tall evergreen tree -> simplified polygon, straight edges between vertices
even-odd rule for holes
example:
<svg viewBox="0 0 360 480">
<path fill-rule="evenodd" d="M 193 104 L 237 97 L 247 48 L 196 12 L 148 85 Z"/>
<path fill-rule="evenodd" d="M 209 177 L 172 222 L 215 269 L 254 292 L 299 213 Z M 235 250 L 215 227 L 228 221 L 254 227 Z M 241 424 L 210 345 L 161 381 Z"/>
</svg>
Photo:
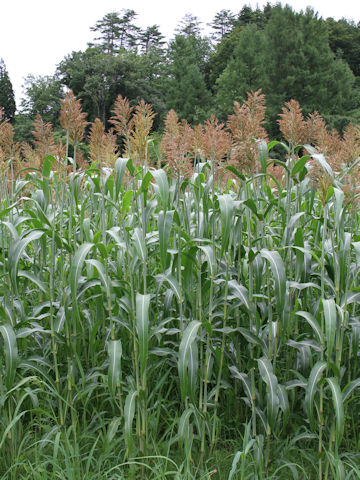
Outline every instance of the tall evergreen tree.
<svg viewBox="0 0 360 480">
<path fill-rule="evenodd" d="M 194 36 L 177 35 L 174 40 L 170 43 L 169 50 L 169 63 L 168 78 L 164 85 L 166 94 L 166 103 L 168 109 L 174 108 L 180 118 L 184 118 L 190 122 L 197 122 L 203 120 L 206 116 L 209 106 L 211 96 L 206 87 L 204 72 L 206 51 L 204 41 Z"/>
<path fill-rule="evenodd" d="M 354 21 L 343 19 L 337 21 L 332 18 L 327 18 L 326 23 L 329 34 L 329 43 L 330 47 L 336 56 L 345 60 L 348 64 L 356 77 L 360 77 L 360 24 L 356 25 Z"/>
<path fill-rule="evenodd" d="M 104 53 L 108 53 L 113 54 L 122 49 L 134 48 L 136 46 L 140 29 L 133 23 L 137 15 L 134 10 L 127 9 L 121 11 L 122 15 L 118 12 L 112 12 L 107 14 L 100 20 L 96 22 L 95 26 L 90 29 L 92 31 L 101 33 L 99 37 L 94 39 L 100 42 L 96 44 L 102 48 Z"/>
<path fill-rule="evenodd" d="M 218 111 L 222 118 L 232 111 L 234 100 L 241 102 L 246 98 L 247 92 L 266 87 L 266 68 L 265 45 L 265 37 L 263 31 L 259 30 L 255 24 L 250 24 L 241 29 L 233 54 L 225 69 L 217 80 L 217 86 L 216 103 Z"/>
<path fill-rule="evenodd" d="M 182 35 L 188 37 L 194 36 L 196 37 L 200 37 L 202 28 L 201 27 L 201 23 L 199 19 L 195 16 L 189 13 L 187 13 L 182 19 L 179 24 L 177 28 L 175 30 L 178 35 Z"/>
<path fill-rule="evenodd" d="M 140 50 L 146 55 L 155 50 L 162 51 L 165 44 L 164 37 L 161 33 L 158 25 L 153 25 L 148 27 L 143 31 L 139 32 L 139 42 Z"/>
<path fill-rule="evenodd" d="M 234 25 L 235 21 L 235 15 L 228 9 L 224 9 L 215 14 L 213 21 L 208 25 L 212 28 L 213 32 L 210 37 L 216 42 L 223 40 L 223 38 L 229 36 Z"/>
<path fill-rule="evenodd" d="M 3 59 L 0 59 L 0 108 L 2 109 L 4 118 L 12 121 L 14 117 L 16 109 L 15 97 L 12 85 Z"/>
<path fill-rule="evenodd" d="M 268 112 L 272 122 L 272 126 L 276 128 L 276 116 L 281 109 L 283 103 L 293 98 L 299 102 L 305 112 L 317 110 L 324 115 L 338 115 L 345 112 L 351 108 L 351 103 L 354 98 L 354 77 L 348 66 L 340 60 L 335 59 L 334 55 L 329 46 L 327 29 L 325 23 L 318 18 L 310 8 L 304 13 L 297 14 L 288 6 L 283 7 L 279 5 L 273 8 L 269 21 L 265 27 L 268 87 L 265 91 L 267 98 Z M 277 134 L 276 130 L 270 133 Z"/>
</svg>

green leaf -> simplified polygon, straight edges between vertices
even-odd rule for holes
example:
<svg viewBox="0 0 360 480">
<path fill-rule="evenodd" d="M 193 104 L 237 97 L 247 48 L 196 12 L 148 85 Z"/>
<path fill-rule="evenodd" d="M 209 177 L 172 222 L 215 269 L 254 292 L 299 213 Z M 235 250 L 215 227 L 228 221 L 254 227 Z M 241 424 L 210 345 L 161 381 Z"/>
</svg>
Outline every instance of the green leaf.
<svg viewBox="0 0 360 480">
<path fill-rule="evenodd" d="M 297 175 L 305 166 L 310 157 L 311 156 L 307 155 L 302 157 L 296 162 L 291 171 L 291 176 L 293 177 Z"/>
<path fill-rule="evenodd" d="M 38 278 L 35 274 L 30 271 L 19 270 L 17 276 L 20 277 L 25 278 L 29 280 L 36 285 L 37 288 L 43 292 L 43 293 L 48 294 L 48 286 Z"/>
<path fill-rule="evenodd" d="M 240 380 L 242 384 L 247 397 L 250 404 L 253 404 L 252 393 L 251 383 L 249 378 L 247 374 L 239 372 L 236 366 L 230 366 L 229 369 L 232 374 L 233 377 Z"/>
<path fill-rule="evenodd" d="M 109 291 L 110 293 L 110 285 L 107 278 L 104 266 L 100 261 L 94 259 L 90 259 L 85 261 L 86 264 L 89 265 L 93 266 L 97 271 L 99 275 L 99 277 L 104 287 L 105 291 Z"/>
<path fill-rule="evenodd" d="M 246 206 L 252 211 L 259 220 L 263 220 L 263 215 L 259 213 L 256 205 L 253 199 L 252 200 L 251 198 L 246 200 L 242 203 Z"/>
<path fill-rule="evenodd" d="M 146 250 L 145 243 L 142 231 L 139 227 L 135 227 L 133 235 L 132 237 L 136 252 L 139 258 L 142 262 L 146 262 Z"/>
<path fill-rule="evenodd" d="M 137 197 L 142 193 L 146 193 L 150 183 L 153 178 L 153 176 L 151 172 L 149 171 L 147 171 L 142 181 L 141 185 L 136 194 L 136 198 Z"/>
<path fill-rule="evenodd" d="M 303 311 L 298 311 L 294 313 L 299 316 L 300 316 L 306 320 L 313 330 L 316 336 L 319 343 L 321 343 L 321 329 L 317 321 L 313 315 L 307 312 Z"/>
<path fill-rule="evenodd" d="M 31 242 L 39 239 L 43 236 L 44 232 L 39 230 L 32 230 L 28 235 L 21 239 L 17 241 L 10 247 L 9 256 L 9 261 L 8 259 L 9 264 L 10 276 L 14 287 L 16 290 L 16 280 L 18 269 L 20 259 L 24 252 L 27 245 Z"/>
<path fill-rule="evenodd" d="M 244 175 L 238 171 L 235 167 L 231 166 L 226 166 L 225 169 L 229 171 L 239 178 L 240 179 L 244 181 L 246 180 L 246 179 L 245 175 Z"/>
<path fill-rule="evenodd" d="M 121 211 L 123 214 L 127 212 L 128 212 L 131 201 L 133 196 L 133 191 L 131 190 L 127 190 L 122 199 L 121 210 Z"/>
<path fill-rule="evenodd" d="M 231 196 L 227 194 L 225 194 L 218 197 L 219 201 L 221 221 L 222 228 L 221 237 L 221 253 L 227 250 L 230 240 L 230 235 L 233 225 L 234 202 Z"/>
<path fill-rule="evenodd" d="M 270 251 L 263 248 L 260 252 L 261 256 L 267 260 L 270 264 L 271 269 L 273 273 L 275 283 L 275 287 L 276 305 L 280 318 L 282 318 L 284 311 L 285 306 L 286 290 L 286 284 L 285 267 L 282 259 L 280 255 L 277 251 Z"/>
<path fill-rule="evenodd" d="M 341 443 L 343 437 L 344 429 L 344 413 L 343 398 L 337 378 L 333 377 L 331 378 L 326 378 L 326 380 L 329 385 L 332 392 L 333 403 L 334 407 L 336 423 L 336 437 L 337 447 L 339 447 Z"/>
<path fill-rule="evenodd" d="M 358 388 L 360 385 L 360 377 L 359 377 L 348 384 L 344 389 L 342 393 L 343 397 L 343 401 L 344 403 L 348 400 L 354 389 Z"/>
<path fill-rule="evenodd" d="M 233 460 L 231 469 L 229 473 L 228 480 L 232 480 L 232 479 L 235 474 L 237 465 L 243 453 L 242 451 L 237 451 L 235 455 Z"/>
<path fill-rule="evenodd" d="M 290 153 L 289 147 L 285 144 L 282 142 L 276 141 L 272 141 L 268 143 L 267 147 L 268 151 L 269 151 L 276 146 L 280 146 L 288 153 Z"/>
<path fill-rule="evenodd" d="M 179 439 L 183 442 L 185 442 L 189 440 L 189 421 L 192 414 L 194 414 L 194 408 L 192 407 L 187 407 L 189 408 L 185 409 L 181 416 L 179 420 L 178 435 Z"/>
<path fill-rule="evenodd" d="M 252 310 L 251 309 L 248 290 L 242 285 L 240 285 L 236 280 L 232 280 L 228 282 L 228 284 L 229 288 L 234 296 L 241 301 L 241 302 L 248 310 Z"/>
<path fill-rule="evenodd" d="M 266 352 L 266 345 L 263 339 L 262 339 L 249 330 L 242 327 L 238 327 L 239 332 L 243 335 L 246 340 L 251 343 L 260 347 L 263 354 Z"/>
<path fill-rule="evenodd" d="M 51 176 L 50 175 L 52 168 L 53 165 L 56 160 L 52 155 L 49 155 L 45 157 L 43 161 L 42 176 L 47 178 Z"/>
<path fill-rule="evenodd" d="M 315 159 L 320 165 L 327 174 L 333 179 L 334 175 L 332 170 L 330 166 L 326 160 L 323 154 L 319 154 L 311 145 L 304 145 L 304 148 L 310 153 L 311 157 Z"/>
<path fill-rule="evenodd" d="M 150 294 L 144 295 L 137 293 L 136 296 L 136 324 L 138 340 L 139 349 L 140 367 L 140 371 L 142 377 L 145 373 L 147 364 L 148 351 L 149 337 L 149 316 Z"/>
<path fill-rule="evenodd" d="M 9 391 L 13 385 L 15 377 L 18 360 L 18 352 L 15 333 L 12 326 L 9 324 L 0 325 L 0 332 L 3 338 L 5 350 L 5 358 L 6 368 L 5 385 Z"/>
<path fill-rule="evenodd" d="M 166 264 L 168 243 L 170 238 L 171 231 L 174 213 L 174 209 L 170 211 L 167 211 L 164 215 L 164 211 L 159 212 L 158 220 L 159 230 L 159 237 L 160 257 L 161 265 L 163 270 L 166 270 L 167 262 Z"/>
<path fill-rule="evenodd" d="M 267 386 L 267 420 L 272 430 L 274 429 L 275 424 L 277 415 L 279 408 L 278 385 L 277 379 L 273 372 L 272 364 L 270 362 L 266 357 L 261 357 L 263 358 L 258 359 L 258 366 L 260 374 L 263 380 Z"/>
<path fill-rule="evenodd" d="M 122 417 L 114 417 L 110 423 L 108 427 L 106 438 L 107 444 L 110 445 L 114 439 L 117 432 L 122 419 L 120 418 Z"/>
<path fill-rule="evenodd" d="M 216 259 L 213 248 L 211 245 L 205 245 L 203 246 L 199 246 L 199 248 L 205 255 L 206 260 L 209 268 L 211 277 L 214 278 L 215 273 L 216 269 Z"/>
<path fill-rule="evenodd" d="M 123 159 L 128 161 L 126 163 L 126 167 L 127 167 L 130 174 L 131 175 L 133 176 L 135 172 L 135 167 L 131 158 L 127 159 Z"/>
<path fill-rule="evenodd" d="M 128 160 L 129 159 L 123 158 L 118 158 L 115 163 L 116 181 L 116 191 L 117 195 L 119 194 L 122 184 L 127 164 Z"/>
<path fill-rule="evenodd" d="M 311 371 L 310 375 L 306 389 L 305 400 L 305 405 L 308 415 L 310 422 L 311 427 L 315 430 L 314 413 L 313 415 L 314 409 L 314 399 L 317 387 L 318 384 L 322 376 L 323 372 L 326 368 L 326 362 L 322 361 L 318 361 L 314 366 Z"/>
<path fill-rule="evenodd" d="M 135 411 L 136 398 L 139 391 L 131 390 L 127 396 L 125 401 L 124 412 L 124 420 L 125 418 L 124 429 L 125 439 L 128 451 L 128 456 L 131 456 L 132 448 L 133 444 L 132 427 Z"/>
<path fill-rule="evenodd" d="M 71 264 L 70 275 L 70 283 L 72 299 L 75 306 L 77 303 L 76 298 L 77 294 L 78 284 L 80 278 L 81 272 L 85 259 L 87 255 L 94 245 L 95 244 L 86 242 L 79 247 L 75 254 Z"/>
<path fill-rule="evenodd" d="M 116 390 L 117 385 L 120 384 L 121 370 L 122 345 L 121 340 L 110 340 L 108 343 L 108 357 L 109 361 L 108 376 L 108 383 L 110 392 L 112 396 L 115 396 Z"/>
<path fill-rule="evenodd" d="M 167 274 L 169 275 L 163 274 L 159 274 L 155 276 L 156 281 L 160 283 L 160 286 L 165 282 L 169 285 L 171 289 L 175 294 L 177 298 L 178 301 L 181 301 L 181 291 L 180 286 L 178 282 L 174 276 Z"/>
<path fill-rule="evenodd" d="M 186 328 L 183 334 L 179 349 L 178 364 L 178 368 L 182 401 L 184 401 L 187 396 L 194 399 L 194 393 L 197 374 L 197 356 L 196 339 L 197 333 L 202 323 L 193 319 Z"/>
<path fill-rule="evenodd" d="M 335 341 L 336 330 L 337 326 L 337 318 L 336 305 L 334 299 L 327 300 L 323 299 L 322 301 L 324 312 L 325 326 L 327 346 L 327 354 L 328 362 L 330 362 L 331 356 Z"/>
<path fill-rule="evenodd" d="M 157 170 L 152 171 L 153 177 L 155 178 L 156 182 L 154 185 L 155 190 L 165 212 L 167 210 L 169 198 L 169 185 L 167 175 L 165 171 L 161 169 Z"/>
</svg>

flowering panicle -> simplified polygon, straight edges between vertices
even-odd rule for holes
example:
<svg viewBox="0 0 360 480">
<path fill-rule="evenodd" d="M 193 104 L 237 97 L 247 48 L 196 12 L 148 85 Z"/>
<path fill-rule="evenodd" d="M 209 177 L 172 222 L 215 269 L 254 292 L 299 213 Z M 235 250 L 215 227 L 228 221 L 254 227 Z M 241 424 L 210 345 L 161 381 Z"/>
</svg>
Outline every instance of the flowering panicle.
<svg viewBox="0 0 360 480">
<path fill-rule="evenodd" d="M 219 122 L 217 118 L 212 114 L 209 121 L 208 119 L 203 125 L 198 125 L 193 128 L 193 135 L 192 149 L 195 156 L 205 160 L 209 160 L 213 163 L 215 176 L 219 172 L 219 168 L 226 157 L 229 155 L 231 147 L 231 138 L 230 133 L 224 130 L 224 124 Z"/>
<path fill-rule="evenodd" d="M 80 100 L 76 99 L 71 89 L 66 95 L 64 100 L 61 101 L 61 105 L 60 124 L 67 132 L 70 144 L 74 145 L 78 145 L 82 140 L 84 135 L 85 129 L 88 123 L 85 119 L 87 114 L 82 112 Z"/>
<path fill-rule="evenodd" d="M 118 136 L 124 139 L 127 146 L 127 150 L 129 150 L 129 143 L 131 131 L 131 116 L 134 109 L 135 108 L 131 107 L 127 98 L 124 98 L 119 94 L 116 100 L 112 111 L 113 115 L 110 120 L 110 121 L 114 126 L 115 131 Z"/>
<path fill-rule="evenodd" d="M 219 123 L 218 119 L 213 115 L 211 115 L 210 120 L 207 120 L 204 125 L 203 144 L 202 149 L 204 153 L 206 159 L 210 159 L 215 162 L 219 162 L 227 156 L 229 152 L 231 145 L 231 138 L 230 133 L 224 130 L 224 123 Z"/>
<path fill-rule="evenodd" d="M 105 133 L 105 129 L 103 124 L 97 117 L 92 124 L 90 130 L 89 140 L 90 152 L 90 159 L 92 163 L 96 163 L 100 164 L 100 166 L 104 165 L 113 167 L 115 162 L 117 146 L 116 145 L 116 137 L 111 129 L 108 133 Z"/>
<path fill-rule="evenodd" d="M 341 163 L 341 156 L 342 142 L 337 130 L 328 131 L 325 120 L 316 112 L 308 117 L 306 121 L 308 142 L 315 146 L 318 152 L 324 155 L 328 163 L 334 172 L 339 171 Z M 328 188 L 332 185 L 332 180 L 317 160 L 313 159 L 309 163 L 309 176 L 312 183 L 318 190 L 322 202 L 324 203 L 327 193 Z"/>
<path fill-rule="evenodd" d="M 282 108 L 282 112 L 283 113 L 279 114 L 280 120 L 278 120 L 281 132 L 285 140 L 293 147 L 306 143 L 308 129 L 302 113 L 302 110 L 299 104 L 296 100 L 293 99 L 288 102 L 284 104 L 286 105 Z"/>
<path fill-rule="evenodd" d="M 7 119 L 0 124 L 0 146 L 2 154 L 2 160 L 9 159 L 13 156 L 14 151 L 15 147 L 14 140 L 14 129 L 12 125 L 11 125 Z M 2 113 L 1 112 L 0 122 L 2 118 Z"/>
<path fill-rule="evenodd" d="M 267 139 L 267 134 L 264 128 L 266 107 L 265 106 L 265 97 L 260 90 L 254 92 L 248 93 L 248 98 L 241 107 L 238 102 L 234 102 L 234 114 L 228 116 L 227 126 L 232 135 L 231 163 L 242 172 L 253 173 L 257 170 L 258 158 L 258 148 L 257 141 Z"/>
<path fill-rule="evenodd" d="M 186 176 L 192 176 L 193 167 L 190 154 L 194 147 L 194 135 L 192 129 L 186 120 L 179 121 L 178 117 L 175 111 L 172 108 L 168 113 L 165 120 L 165 130 L 161 141 L 160 148 L 171 171 L 178 176 L 182 174 Z"/>
<path fill-rule="evenodd" d="M 45 156 L 54 154 L 55 145 L 54 140 L 52 134 L 52 124 L 44 122 L 41 116 L 37 115 L 33 125 L 34 125 L 34 129 L 32 132 L 34 138 L 33 142 L 35 149 L 36 154 L 39 158 L 39 162 L 40 166 Z"/>
<path fill-rule="evenodd" d="M 343 135 L 341 155 L 342 161 L 343 162 L 342 167 L 347 168 L 351 167 L 349 173 L 344 176 L 342 188 L 345 194 L 345 197 L 348 204 L 355 208 L 359 208 L 360 182 L 360 168 L 359 164 L 356 164 L 356 160 L 360 157 L 360 129 L 359 125 L 353 125 L 351 122 L 345 129 Z"/>
<path fill-rule="evenodd" d="M 135 108 L 135 112 L 130 120 L 131 131 L 129 140 L 130 152 L 126 152 L 139 164 L 143 164 L 147 159 L 147 143 L 155 115 L 150 104 L 146 104 L 142 99 Z"/>
<path fill-rule="evenodd" d="M 99 118 L 96 118 L 94 122 L 91 125 L 89 135 L 90 159 L 92 163 L 96 162 L 100 162 L 101 154 L 102 149 L 103 137 L 105 133 L 105 129 L 103 124 Z"/>
</svg>

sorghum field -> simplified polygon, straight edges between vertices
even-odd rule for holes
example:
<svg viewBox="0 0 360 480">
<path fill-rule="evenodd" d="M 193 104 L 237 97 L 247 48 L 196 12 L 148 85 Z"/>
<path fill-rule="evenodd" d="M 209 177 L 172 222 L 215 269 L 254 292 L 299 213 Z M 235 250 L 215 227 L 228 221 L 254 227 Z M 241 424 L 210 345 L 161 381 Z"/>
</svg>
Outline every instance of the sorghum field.
<svg viewBox="0 0 360 480">
<path fill-rule="evenodd" d="M 87 125 L 79 103 L 70 92 L 63 102 L 62 123 L 67 138 L 64 146 L 54 144 L 50 125 L 36 119 L 33 145 L 14 145 L 10 123 L 0 125 L 1 168 L 0 213 L 0 478 L 4 480 L 161 479 L 359 479 L 360 393 L 360 243 L 357 183 L 360 128 L 350 125 L 341 136 L 327 130 L 324 120 L 317 113 L 304 118 L 296 101 L 286 104 L 278 120 L 284 142 L 269 141 L 264 129 L 265 99 L 260 92 L 251 93 L 242 106 L 237 103 L 225 126 L 214 119 L 193 128 L 171 111 L 166 118 L 164 135 L 159 143 L 150 136 L 153 114 L 150 106 L 141 102 L 134 110 L 120 96 L 114 108 L 113 130 L 106 133 L 100 120 L 90 126 L 88 161 L 80 145 Z M 121 138 L 122 151 L 116 150 Z"/>
</svg>

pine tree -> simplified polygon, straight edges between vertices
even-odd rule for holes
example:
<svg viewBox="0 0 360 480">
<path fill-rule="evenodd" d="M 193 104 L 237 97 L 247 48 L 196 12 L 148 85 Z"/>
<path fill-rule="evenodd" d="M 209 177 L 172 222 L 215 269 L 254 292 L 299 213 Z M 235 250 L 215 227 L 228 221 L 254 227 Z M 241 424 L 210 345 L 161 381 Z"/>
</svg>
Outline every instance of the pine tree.
<svg viewBox="0 0 360 480">
<path fill-rule="evenodd" d="M 283 103 L 293 98 L 299 102 L 306 114 L 317 109 L 322 115 L 343 115 L 351 108 L 354 97 L 354 85 L 355 79 L 349 67 L 342 61 L 335 58 L 329 46 L 327 28 L 325 22 L 319 20 L 312 9 L 307 9 L 305 13 L 296 14 L 289 6 L 277 6 L 273 8 L 271 16 L 265 29 L 266 43 L 268 87 L 265 91 L 267 98 L 268 111 L 273 125 L 276 125 L 275 119 Z"/>
<path fill-rule="evenodd" d="M 190 37 L 192 36 L 196 37 L 200 37 L 201 33 L 201 23 L 197 17 L 189 13 L 187 13 L 182 19 L 179 24 L 178 27 L 174 30 L 176 31 L 178 35 L 182 35 L 186 37 Z"/>
<path fill-rule="evenodd" d="M 122 49 L 134 48 L 137 43 L 140 30 L 133 22 L 137 15 L 134 10 L 126 9 L 122 11 L 122 15 L 117 12 L 112 12 L 107 14 L 100 20 L 96 22 L 95 26 L 89 30 L 102 34 L 98 37 L 94 40 L 100 41 L 98 45 L 102 48 L 103 52 L 113 54 Z"/>
<path fill-rule="evenodd" d="M 169 52 L 169 64 L 168 78 L 164 86 L 167 108 L 175 110 L 180 118 L 184 118 L 190 122 L 197 122 L 203 120 L 206 116 L 211 97 L 209 92 L 206 87 L 204 74 L 205 58 L 204 41 L 193 36 L 177 35 L 174 40 L 170 43 Z"/>
<path fill-rule="evenodd" d="M 216 43 L 224 39 L 222 38 L 229 36 L 234 25 L 235 19 L 235 15 L 228 9 L 223 9 L 216 14 L 211 24 L 209 24 L 213 31 L 211 37 Z"/>
<path fill-rule="evenodd" d="M 16 109 L 15 97 L 12 85 L 3 59 L 0 59 L 0 107 L 3 113 L 3 118 L 12 121 L 14 117 Z"/>
<path fill-rule="evenodd" d="M 253 23 L 242 28 L 231 58 L 223 72 L 217 80 L 217 88 L 216 103 L 220 117 L 225 117 L 232 111 L 234 101 L 242 102 L 246 97 L 248 92 L 252 90 L 256 91 L 260 88 L 264 89 L 266 85 L 265 39 L 263 31 L 259 30 Z"/>
<path fill-rule="evenodd" d="M 139 35 L 139 45 L 142 52 L 147 55 L 152 50 L 162 50 L 165 44 L 164 37 L 161 33 L 158 25 L 153 25 L 148 27 L 143 31 Z"/>
</svg>

